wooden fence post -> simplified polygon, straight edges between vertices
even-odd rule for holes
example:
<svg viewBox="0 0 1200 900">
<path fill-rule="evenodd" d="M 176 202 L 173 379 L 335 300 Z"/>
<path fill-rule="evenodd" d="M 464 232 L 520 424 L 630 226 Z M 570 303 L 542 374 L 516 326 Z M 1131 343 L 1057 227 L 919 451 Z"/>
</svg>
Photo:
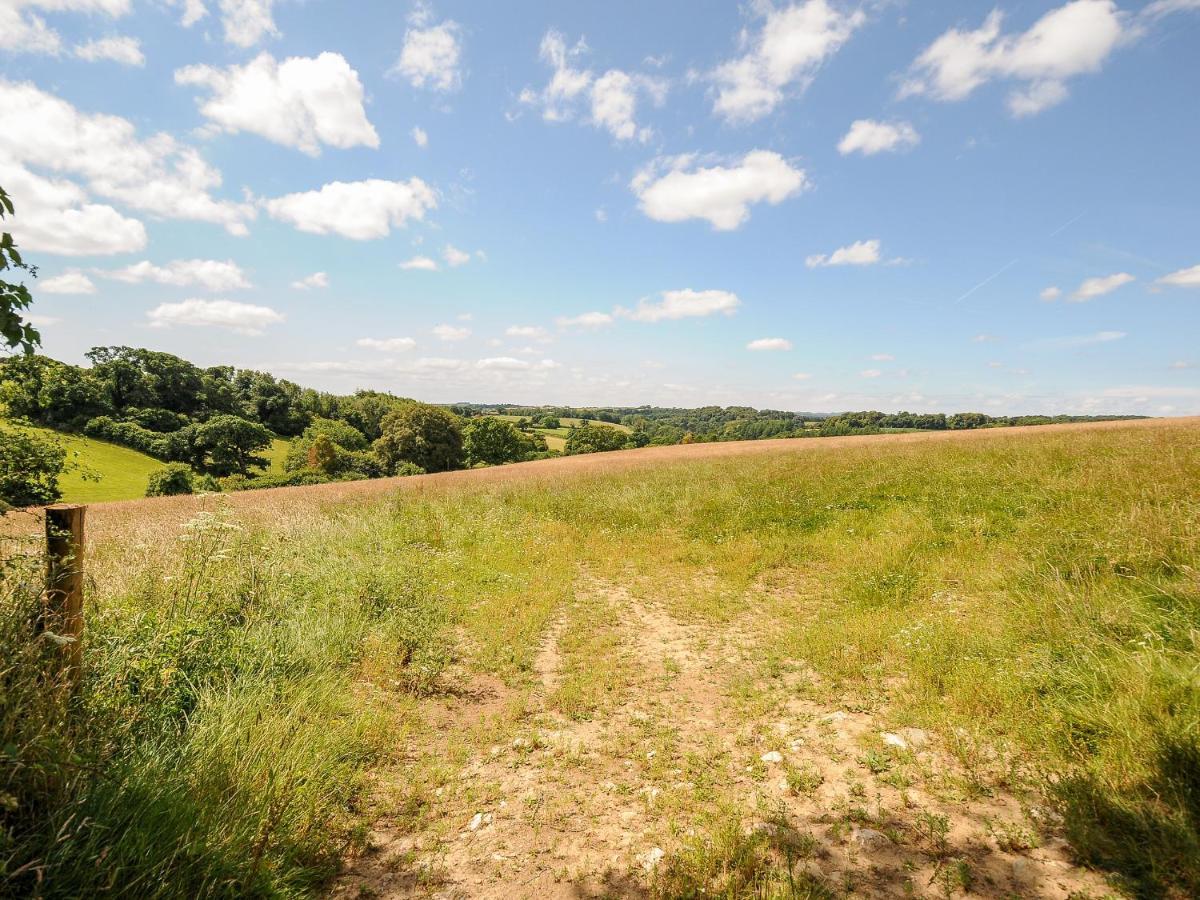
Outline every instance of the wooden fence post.
<svg viewBox="0 0 1200 900">
<path fill-rule="evenodd" d="M 46 621 L 51 630 L 70 641 L 61 646 L 65 671 L 70 685 L 77 685 L 82 674 L 83 654 L 84 523 L 86 506 L 80 505 L 59 504 L 45 508 L 45 522 L 47 549 Z"/>
</svg>

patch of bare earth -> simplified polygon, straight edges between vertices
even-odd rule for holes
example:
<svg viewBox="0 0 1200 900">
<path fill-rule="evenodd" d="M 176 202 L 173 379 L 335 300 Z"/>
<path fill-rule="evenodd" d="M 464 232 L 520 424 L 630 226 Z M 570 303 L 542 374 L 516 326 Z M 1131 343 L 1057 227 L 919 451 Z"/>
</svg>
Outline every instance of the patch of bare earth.
<svg viewBox="0 0 1200 900">
<path fill-rule="evenodd" d="M 378 824 L 368 853 L 350 861 L 334 892 L 337 897 L 553 897 L 648 896 L 675 853 L 733 819 L 746 835 L 759 831 L 837 894 L 871 896 L 1100 897 L 1107 893 L 1102 879 L 1071 864 L 1068 846 L 1051 836 L 1054 824 L 1036 802 L 981 783 L 979 771 L 966 772 L 940 736 L 909 728 L 888 733 L 874 714 L 846 709 L 799 660 L 771 677 L 762 676 L 747 623 L 720 625 L 679 622 L 662 604 L 634 596 L 622 586 L 583 576 L 576 601 L 618 605 L 626 679 L 611 704 L 583 720 L 566 717 L 553 703 L 568 661 L 561 648 L 566 618 L 549 626 L 528 688 L 508 688 L 496 680 L 464 677 L 462 690 L 426 702 L 427 729 L 416 737 L 407 763 L 385 777 L 401 806 L 409 794 L 404 781 L 419 772 L 427 789 L 421 811 Z"/>
</svg>

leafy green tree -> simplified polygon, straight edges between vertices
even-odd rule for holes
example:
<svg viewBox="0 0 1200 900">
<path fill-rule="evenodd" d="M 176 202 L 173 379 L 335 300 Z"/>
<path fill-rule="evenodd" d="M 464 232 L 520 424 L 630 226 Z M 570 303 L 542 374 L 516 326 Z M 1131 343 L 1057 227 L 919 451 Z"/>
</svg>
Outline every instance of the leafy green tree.
<svg viewBox="0 0 1200 900">
<path fill-rule="evenodd" d="M 192 427 L 191 444 L 198 464 L 205 470 L 218 477 L 236 474 L 248 475 L 250 468 L 265 468 L 269 461 L 256 453 L 270 446 L 272 439 L 272 433 L 263 425 L 230 415 L 219 415 Z"/>
<path fill-rule="evenodd" d="M 39 505 L 56 502 L 61 495 L 57 482 L 66 465 L 66 452 L 58 441 L 29 430 L 0 424 L 0 508 Z"/>
<path fill-rule="evenodd" d="M 965 412 L 952 415 L 947 418 L 947 427 L 954 430 L 973 429 L 987 426 L 991 421 L 991 417 L 985 414 L 976 412 Z"/>
<path fill-rule="evenodd" d="M 463 429 L 463 443 L 468 466 L 485 465 L 495 465 L 518 461 L 525 458 L 531 450 L 525 435 L 510 423 L 494 416 L 483 416 L 469 421 Z"/>
<path fill-rule="evenodd" d="M 32 303 L 32 296 L 25 284 L 15 284 L 0 278 L 0 337 L 9 348 L 19 348 L 26 353 L 32 353 L 40 343 L 40 333 L 23 318 L 23 314 Z M 4 231 L 0 236 L 0 273 L 10 269 L 26 270 L 34 278 L 37 274 L 37 268 L 26 264 L 19 253 L 11 235 Z M 15 214 L 14 204 L 7 193 L 0 186 L 0 220 Z"/>
<path fill-rule="evenodd" d="M 150 474 L 145 497 L 186 495 L 193 493 L 193 481 L 191 468 L 184 463 L 170 463 L 165 467 Z"/>
<path fill-rule="evenodd" d="M 462 468 L 464 464 L 463 436 L 458 418 L 445 409 L 427 404 L 412 403 L 390 411 L 381 421 L 381 436 L 372 444 L 375 452 L 387 473 L 396 472 L 401 462 L 408 461 L 431 473 Z"/>
<path fill-rule="evenodd" d="M 612 451 L 622 449 L 626 446 L 626 435 L 618 429 L 606 426 L 583 425 L 572 430 L 566 442 L 566 451 L 567 455 Z"/>
</svg>

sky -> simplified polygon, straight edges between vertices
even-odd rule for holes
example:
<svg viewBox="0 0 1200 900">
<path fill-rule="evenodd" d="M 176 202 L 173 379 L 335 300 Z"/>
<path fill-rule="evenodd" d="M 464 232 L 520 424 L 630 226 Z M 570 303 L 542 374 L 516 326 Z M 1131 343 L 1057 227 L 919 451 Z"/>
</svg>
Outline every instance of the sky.
<svg viewBox="0 0 1200 900">
<path fill-rule="evenodd" d="M 1200 0 L 1048 2 L 711 2 L 385 2 L 318 0 L 0 0 L 0 181 L 18 208 L 6 226 L 40 274 L 32 286 L 46 354 L 74 363 L 93 345 L 125 344 L 169 351 L 198 363 L 255 368 L 326 390 L 382 389 L 424 400 L 589 405 L 744 405 L 798 411 L 883 410 L 1182 415 L 1200 412 Z"/>
</svg>

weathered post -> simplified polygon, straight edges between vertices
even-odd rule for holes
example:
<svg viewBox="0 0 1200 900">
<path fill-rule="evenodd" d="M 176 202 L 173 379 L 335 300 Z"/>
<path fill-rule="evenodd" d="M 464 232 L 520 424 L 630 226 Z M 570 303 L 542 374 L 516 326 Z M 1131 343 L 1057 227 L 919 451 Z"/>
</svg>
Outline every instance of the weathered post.
<svg viewBox="0 0 1200 900">
<path fill-rule="evenodd" d="M 62 657 L 68 682 L 73 686 L 78 684 L 82 672 L 83 658 L 84 524 L 86 506 L 80 505 L 59 504 L 45 508 L 45 523 L 47 547 L 47 579 L 45 615 L 45 624 L 48 629 L 68 640 L 62 645 Z"/>
</svg>

